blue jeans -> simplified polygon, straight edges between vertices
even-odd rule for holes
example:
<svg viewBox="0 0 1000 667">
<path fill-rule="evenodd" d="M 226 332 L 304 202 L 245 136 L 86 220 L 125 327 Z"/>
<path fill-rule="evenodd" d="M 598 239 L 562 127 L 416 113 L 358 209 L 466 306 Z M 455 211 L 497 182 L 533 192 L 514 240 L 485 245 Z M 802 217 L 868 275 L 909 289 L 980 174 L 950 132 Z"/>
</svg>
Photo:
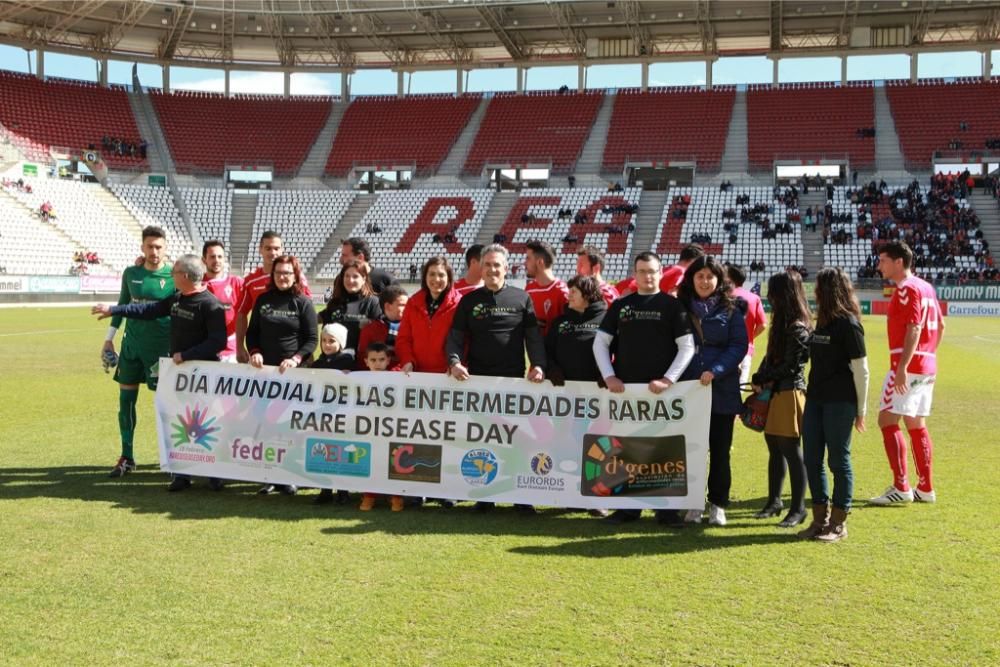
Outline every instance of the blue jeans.
<svg viewBox="0 0 1000 667">
<path fill-rule="evenodd" d="M 833 506 L 845 510 L 850 509 L 853 490 L 853 474 L 850 455 L 851 432 L 857 413 L 856 403 L 850 402 L 819 402 L 806 399 L 802 429 L 805 465 L 813 504 L 824 504 L 830 502 L 826 472 L 824 464 L 824 454 L 827 454 L 834 482 L 832 501 Z"/>
</svg>

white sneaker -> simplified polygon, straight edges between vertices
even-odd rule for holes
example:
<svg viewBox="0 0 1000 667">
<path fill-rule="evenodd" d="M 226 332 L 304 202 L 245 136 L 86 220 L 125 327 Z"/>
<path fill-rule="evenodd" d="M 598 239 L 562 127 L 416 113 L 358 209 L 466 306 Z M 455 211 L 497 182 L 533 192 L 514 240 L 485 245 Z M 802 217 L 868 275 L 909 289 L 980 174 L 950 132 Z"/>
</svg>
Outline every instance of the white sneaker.
<svg viewBox="0 0 1000 667">
<path fill-rule="evenodd" d="M 702 518 L 703 510 L 697 509 L 693 509 L 686 512 L 684 519 L 684 523 L 702 523 Z"/>
<path fill-rule="evenodd" d="M 926 503 L 936 503 L 936 495 L 935 491 L 923 492 L 916 488 L 912 489 L 914 501 Z"/>
<path fill-rule="evenodd" d="M 914 495 L 913 490 L 901 491 L 892 485 L 880 496 L 872 498 L 868 501 L 870 505 L 887 506 L 897 504 L 911 503 L 914 499 Z"/>
<path fill-rule="evenodd" d="M 725 526 L 727 522 L 725 511 L 723 508 L 713 504 L 710 504 L 709 509 L 709 515 L 708 522 L 710 525 Z"/>
</svg>

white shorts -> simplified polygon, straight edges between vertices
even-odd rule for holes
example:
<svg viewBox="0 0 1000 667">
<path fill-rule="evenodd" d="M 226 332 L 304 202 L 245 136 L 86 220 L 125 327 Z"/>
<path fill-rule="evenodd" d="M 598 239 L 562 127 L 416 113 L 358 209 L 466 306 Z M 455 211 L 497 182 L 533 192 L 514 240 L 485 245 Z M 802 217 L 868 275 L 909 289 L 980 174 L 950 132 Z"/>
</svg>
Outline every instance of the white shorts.
<svg viewBox="0 0 1000 667">
<path fill-rule="evenodd" d="M 890 370 L 886 375 L 883 385 L 879 408 L 880 412 L 887 411 L 897 415 L 909 417 L 925 417 L 930 415 L 936 375 L 908 374 L 908 390 L 906 394 L 900 395 L 894 389 L 894 372 Z"/>
</svg>

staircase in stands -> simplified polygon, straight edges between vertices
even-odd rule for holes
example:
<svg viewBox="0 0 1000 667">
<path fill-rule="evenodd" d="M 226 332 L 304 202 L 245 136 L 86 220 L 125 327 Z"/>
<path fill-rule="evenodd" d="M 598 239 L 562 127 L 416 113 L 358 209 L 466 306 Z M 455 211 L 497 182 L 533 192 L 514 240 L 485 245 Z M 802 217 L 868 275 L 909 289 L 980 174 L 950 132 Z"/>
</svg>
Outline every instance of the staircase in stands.
<svg viewBox="0 0 1000 667">
<path fill-rule="evenodd" d="M 980 219 L 984 238 L 990 245 L 990 251 L 994 258 L 1000 246 L 1000 210 L 997 199 L 988 193 L 983 193 L 982 190 L 977 190 L 970 197 L 972 206 Z"/>
<path fill-rule="evenodd" d="M 727 179 L 736 182 L 733 176 L 741 177 L 749 173 L 748 142 L 748 130 L 746 96 L 745 90 L 736 90 L 735 97 L 725 147 L 721 160 L 721 168 L 720 179 Z"/>
<path fill-rule="evenodd" d="M 804 225 L 805 210 L 811 206 L 815 217 L 815 212 L 824 208 L 826 201 L 826 192 L 822 189 L 810 190 L 809 194 L 799 194 L 799 208 L 803 220 L 801 234 L 803 257 L 803 262 L 808 274 L 807 280 L 814 280 L 818 271 L 825 265 L 824 250 L 822 238 L 822 229 L 819 225 L 816 232 L 807 230 Z"/>
<path fill-rule="evenodd" d="M 299 177 L 322 179 L 328 157 L 341 120 L 350 102 L 338 102 L 332 104 L 330 112 L 326 122 L 298 172 Z"/>
<path fill-rule="evenodd" d="M 581 187 L 598 186 L 603 184 L 601 177 L 601 167 L 616 96 L 613 91 L 608 91 L 604 96 L 593 125 L 579 157 L 574 171 L 577 185 Z M 563 185 L 561 183 L 552 183 L 553 187 Z"/>
<path fill-rule="evenodd" d="M 510 191 L 496 192 L 492 199 L 488 210 L 476 240 L 476 244 L 487 245 L 493 243 L 494 235 L 498 233 L 506 220 L 511 210 L 519 197 L 518 193 Z M 458 275 L 464 272 L 464 266 L 462 267 L 453 267 Z"/>
<path fill-rule="evenodd" d="M 230 242 L 230 270 L 237 275 L 244 276 L 259 265 L 260 259 L 256 252 L 252 252 L 252 256 L 248 256 L 255 217 L 258 198 L 256 194 L 234 194 L 232 200 Z"/>
<path fill-rule="evenodd" d="M 478 132 L 483 118 L 489 105 L 490 99 L 484 96 L 479 105 L 470 117 L 468 122 L 456 140 L 445 159 L 441 162 L 436 175 L 428 179 L 428 185 L 435 187 L 467 187 L 460 179 L 461 172 L 473 142 Z"/>
<path fill-rule="evenodd" d="M 354 199 L 342 217 L 332 229 L 324 245 L 318 253 L 312 266 L 308 268 L 307 272 L 311 279 L 335 257 L 339 257 L 342 246 L 341 240 L 349 237 L 351 232 L 363 218 L 376 199 L 378 195 L 367 193 L 359 193 Z M 378 258 L 374 257 L 373 265 L 378 266 Z"/>
<path fill-rule="evenodd" d="M 635 221 L 636 229 L 632 247 L 634 254 L 647 251 L 654 251 L 657 241 L 656 234 L 668 194 L 668 190 L 643 190 L 639 202 L 639 211 Z"/>
</svg>

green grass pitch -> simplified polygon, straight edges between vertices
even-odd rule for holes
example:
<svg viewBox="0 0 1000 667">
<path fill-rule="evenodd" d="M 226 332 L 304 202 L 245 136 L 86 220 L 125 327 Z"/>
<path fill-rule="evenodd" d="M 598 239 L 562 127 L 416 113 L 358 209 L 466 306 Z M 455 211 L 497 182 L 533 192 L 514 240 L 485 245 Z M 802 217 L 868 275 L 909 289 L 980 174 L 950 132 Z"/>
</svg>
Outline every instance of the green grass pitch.
<svg viewBox="0 0 1000 667">
<path fill-rule="evenodd" d="M 116 385 L 100 369 L 98 354 L 105 328 L 80 307 L 0 309 L 0 664 L 168 664 L 611 665 L 625 664 L 762 665 L 988 665 L 1000 663 L 998 508 L 1000 500 L 997 434 L 1000 410 L 1000 319 L 948 319 L 930 428 L 935 442 L 937 504 L 867 509 L 861 500 L 882 492 L 891 479 L 871 407 L 867 433 L 853 440 L 857 507 L 849 519 L 850 539 L 835 546 L 800 542 L 773 525 L 750 518 L 766 495 L 765 450 L 762 438 L 738 426 L 733 459 L 733 498 L 729 527 L 664 530 L 649 519 L 616 531 L 585 515 L 552 509 L 525 520 L 506 508 L 482 518 L 468 506 L 360 514 L 355 507 L 313 507 L 311 491 L 293 498 L 255 496 L 253 485 L 235 485 L 218 494 L 199 484 L 183 494 L 166 494 L 166 476 L 158 471 L 150 393 L 141 392 L 136 453 L 141 470 L 118 481 L 105 477 L 118 453 Z M 876 401 L 887 362 L 883 319 L 866 319 L 872 375 L 870 404 Z"/>
</svg>

